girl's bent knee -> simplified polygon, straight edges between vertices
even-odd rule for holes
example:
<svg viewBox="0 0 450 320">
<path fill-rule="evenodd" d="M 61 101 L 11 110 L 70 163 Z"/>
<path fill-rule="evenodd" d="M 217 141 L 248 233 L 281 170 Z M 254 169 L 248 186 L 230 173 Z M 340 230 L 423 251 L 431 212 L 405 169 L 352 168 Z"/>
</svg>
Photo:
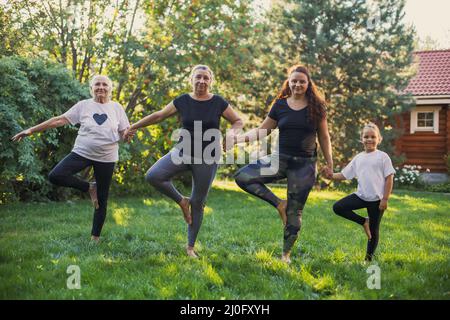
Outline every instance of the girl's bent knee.
<svg viewBox="0 0 450 320">
<path fill-rule="evenodd" d="M 335 214 L 340 215 L 342 214 L 343 209 L 342 205 L 338 202 L 335 202 L 333 206 L 333 210 Z"/>
</svg>

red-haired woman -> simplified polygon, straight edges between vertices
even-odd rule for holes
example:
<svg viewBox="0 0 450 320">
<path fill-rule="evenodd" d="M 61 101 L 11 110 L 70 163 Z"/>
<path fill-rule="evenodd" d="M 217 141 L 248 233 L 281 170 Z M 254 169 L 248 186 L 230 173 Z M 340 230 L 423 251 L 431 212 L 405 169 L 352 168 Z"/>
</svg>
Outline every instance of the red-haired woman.
<svg viewBox="0 0 450 320">
<path fill-rule="evenodd" d="M 263 158 L 240 169 L 235 175 L 236 183 L 244 190 L 256 196 L 269 203 L 277 209 L 284 224 L 284 239 L 282 261 L 290 264 L 290 253 L 300 231 L 302 214 L 307 198 L 315 182 L 316 176 L 317 145 L 316 141 L 317 137 L 329 169 L 333 169 L 331 146 L 326 117 L 325 102 L 311 79 L 308 69 L 300 65 L 295 65 L 288 70 L 288 77 L 274 102 L 268 115 L 259 127 L 235 138 L 234 143 L 251 142 L 269 134 L 275 128 L 279 127 L 279 151 Z M 264 185 L 287 177 L 287 200 L 281 200 Z"/>
</svg>

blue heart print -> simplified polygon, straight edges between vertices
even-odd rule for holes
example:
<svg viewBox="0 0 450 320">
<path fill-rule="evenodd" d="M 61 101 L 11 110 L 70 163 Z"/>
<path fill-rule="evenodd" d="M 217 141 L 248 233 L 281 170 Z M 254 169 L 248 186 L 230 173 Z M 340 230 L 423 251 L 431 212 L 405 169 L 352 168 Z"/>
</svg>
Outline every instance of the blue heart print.
<svg viewBox="0 0 450 320">
<path fill-rule="evenodd" d="M 108 118 L 106 114 L 99 114 L 95 113 L 93 116 L 94 119 L 98 125 L 102 125 L 107 119 Z"/>
</svg>

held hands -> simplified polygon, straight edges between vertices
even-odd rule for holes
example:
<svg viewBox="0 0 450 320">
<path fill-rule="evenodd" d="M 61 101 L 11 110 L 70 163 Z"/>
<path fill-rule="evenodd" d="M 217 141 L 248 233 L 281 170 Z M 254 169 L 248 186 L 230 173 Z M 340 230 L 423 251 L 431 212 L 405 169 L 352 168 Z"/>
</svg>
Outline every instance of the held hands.
<svg viewBox="0 0 450 320">
<path fill-rule="evenodd" d="M 31 131 L 30 129 L 27 129 L 20 132 L 11 138 L 12 141 L 15 142 L 20 142 L 24 137 L 29 136 L 33 133 Z"/>
<path fill-rule="evenodd" d="M 128 143 L 130 143 L 136 133 L 137 129 L 135 129 L 127 128 L 124 133 L 123 136 L 123 140 L 127 142 Z"/>
<path fill-rule="evenodd" d="M 333 179 L 333 170 L 328 166 L 326 166 L 321 169 L 321 175 L 322 173 L 325 177 L 325 178 L 329 179 Z"/>
<path fill-rule="evenodd" d="M 235 134 L 227 134 L 223 139 L 222 144 L 222 148 L 224 152 L 226 152 L 231 149 L 233 148 L 236 143 L 237 135 Z"/>
</svg>

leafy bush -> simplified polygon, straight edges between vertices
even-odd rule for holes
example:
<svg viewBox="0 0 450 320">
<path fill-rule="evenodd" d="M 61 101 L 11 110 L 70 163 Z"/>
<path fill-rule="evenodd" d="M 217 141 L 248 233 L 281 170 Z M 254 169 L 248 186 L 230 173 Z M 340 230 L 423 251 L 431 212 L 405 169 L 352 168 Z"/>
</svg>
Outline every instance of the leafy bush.
<svg viewBox="0 0 450 320">
<path fill-rule="evenodd" d="M 46 178 L 48 173 L 58 161 L 71 150 L 76 134 L 76 128 L 61 128 L 48 130 L 45 134 L 37 134 L 25 139 L 19 143 L 15 143 L 10 140 L 12 136 L 24 129 L 63 113 L 78 101 L 89 96 L 88 88 L 73 80 L 68 71 L 60 65 L 40 60 L 15 57 L 5 57 L 0 59 L 0 85 L 1 89 L 0 94 L 0 124 L 2 128 L 0 132 L 0 173 L 2 178 L 0 182 L 0 204 L 14 199 L 29 200 L 37 200 L 45 196 L 49 198 L 57 198 L 63 196 L 65 191 L 54 192 L 53 188 Z"/>
<path fill-rule="evenodd" d="M 450 193 L 450 181 L 448 182 L 436 184 L 431 185 L 431 184 L 425 186 L 425 190 L 428 191 L 435 192 Z"/>
</svg>

